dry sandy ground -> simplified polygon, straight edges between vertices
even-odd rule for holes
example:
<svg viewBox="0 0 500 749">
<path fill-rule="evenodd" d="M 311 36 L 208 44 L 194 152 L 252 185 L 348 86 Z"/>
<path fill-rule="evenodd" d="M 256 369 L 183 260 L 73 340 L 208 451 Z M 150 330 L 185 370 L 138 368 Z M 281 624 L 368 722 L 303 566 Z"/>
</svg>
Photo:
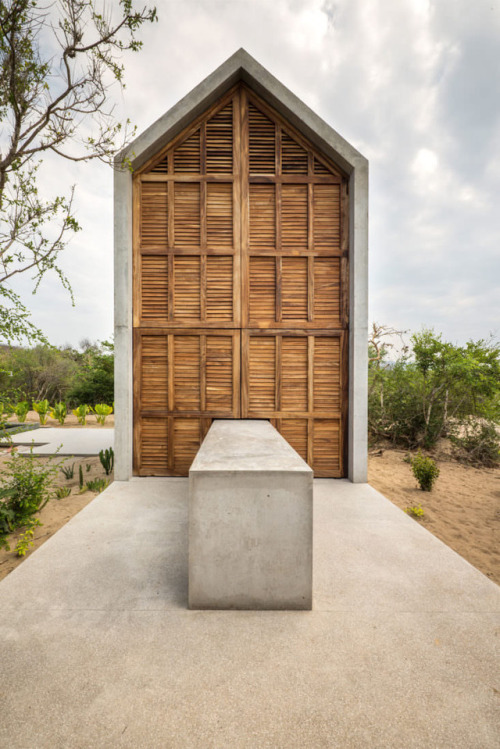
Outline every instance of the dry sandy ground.
<svg viewBox="0 0 500 749">
<path fill-rule="evenodd" d="M 98 494 L 88 491 L 80 495 L 79 488 L 79 465 L 82 465 L 84 482 L 97 478 L 105 478 L 109 481 L 113 481 L 113 474 L 106 477 L 98 457 L 56 459 L 58 463 L 62 461 L 62 466 L 70 466 L 74 463 L 74 479 L 67 480 L 59 470 L 56 486 L 67 486 L 71 488 L 71 494 L 61 499 L 53 499 L 44 507 L 39 515 L 42 526 L 35 529 L 33 547 L 27 552 L 26 557 L 18 557 L 14 550 L 18 540 L 24 531 L 22 529 L 9 537 L 10 552 L 0 548 L 0 580 L 4 577 L 52 535 L 72 517 L 87 505 Z M 98 424 L 95 416 L 89 416 L 85 427 L 79 425 L 76 417 L 71 414 L 67 417 L 64 425 L 60 425 L 58 421 L 48 418 L 47 426 L 70 428 L 109 428 L 114 426 L 114 415 L 108 416 L 104 426 Z M 0 453 L 0 480 L 4 463 L 9 460 L 6 450 L 2 449 Z M 32 411 L 27 416 L 26 423 L 39 423 L 38 415 Z M 47 459 L 39 457 L 40 462 L 46 462 Z M 15 416 L 9 421 L 17 421 Z M 89 465 L 91 470 L 86 471 Z M 28 432 L 29 436 L 34 433 Z"/>
<path fill-rule="evenodd" d="M 373 450 L 369 458 L 369 483 L 402 509 L 420 504 L 426 513 L 422 519 L 416 520 L 494 581 L 500 584 L 500 469 L 478 469 L 462 465 L 445 457 L 437 461 L 441 472 L 432 492 L 422 492 L 418 487 L 408 464 L 404 462 L 405 452 L 391 449 Z M 34 550 L 39 546 L 96 496 L 92 492 L 79 493 L 78 480 L 78 465 L 83 464 L 84 480 L 105 475 L 98 459 L 94 458 L 66 459 L 64 465 L 75 463 L 75 478 L 68 482 L 60 472 L 57 484 L 71 486 L 72 493 L 64 499 L 50 501 L 39 516 L 43 526 L 35 530 Z M 24 560 L 11 551 L 0 550 L 0 580 Z M 90 416 L 85 427 L 102 428 L 113 426 L 114 420 L 112 416 L 107 418 L 105 427 L 96 424 L 95 416 Z M 66 421 L 65 426 L 71 427 L 79 426 L 75 417 L 71 415 Z M 38 416 L 30 411 L 27 421 L 38 421 Z M 20 533 L 13 536 L 10 543 L 12 550 L 15 546 Z M 8 457 L 0 454 L 0 477 L 3 463 Z M 49 419 L 48 425 L 59 426 L 58 422 Z M 91 466 L 90 471 L 86 471 L 87 464 Z"/>
<path fill-rule="evenodd" d="M 391 449 L 373 450 L 369 457 L 369 483 L 402 509 L 420 504 L 425 513 L 422 519 L 416 520 L 495 582 L 500 585 L 500 469 L 481 469 L 465 466 L 449 459 L 437 459 L 440 474 L 431 492 L 424 492 L 419 488 L 408 463 L 404 463 L 405 452 Z"/>
</svg>

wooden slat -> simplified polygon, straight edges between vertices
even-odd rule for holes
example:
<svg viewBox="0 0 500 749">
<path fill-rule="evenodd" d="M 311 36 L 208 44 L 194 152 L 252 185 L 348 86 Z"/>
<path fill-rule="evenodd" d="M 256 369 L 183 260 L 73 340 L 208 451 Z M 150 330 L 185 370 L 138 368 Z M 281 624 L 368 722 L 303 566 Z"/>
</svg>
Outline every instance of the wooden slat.
<svg viewBox="0 0 500 749">
<path fill-rule="evenodd" d="M 214 336 L 206 335 L 206 411 L 224 412 L 229 416 L 233 415 L 233 336 Z"/>
<path fill-rule="evenodd" d="M 219 247 L 233 247 L 233 187 L 232 183 L 215 183 L 209 182 L 207 185 L 207 245 Z"/>
<path fill-rule="evenodd" d="M 248 347 L 248 358 L 244 375 L 248 377 L 248 415 L 268 409 L 275 412 L 275 392 L 276 384 L 275 377 L 276 343 L 274 337 L 264 337 L 260 338 L 250 335 Z"/>
<path fill-rule="evenodd" d="M 174 256 L 174 295 L 173 304 L 175 321 L 186 319 L 199 321 L 201 316 L 201 303 L 200 299 L 201 287 L 201 279 L 200 256 Z"/>
<path fill-rule="evenodd" d="M 206 169 L 207 173 L 215 173 L 215 172 L 232 174 L 233 170 L 233 105 L 232 102 L 225 107 L 217 112 L 206 124 Z"/>
<path fill-rule="evenodd" d="M 168 237 L 168 189 L 166 184 L 160 183 L 146 183 L 141 186 L 140 235 L 142 248 L 161 246 L 166 246 Z"/>
<path fill-rule="evenodd" d="M 180 145 L 174 150 L 174 173 L 192 173 L 196 174 L 200 173 L 200 130 L 197 130 Z"/>
<path fill-rule="evenodd" d="M 151 336 L 143 335 L 141 339 L 141 353 L 140 357 L 141 369 L 140 373 L 141 391 L 141 409 L 159 410 L 168 408 L 168 336 Z"/>
<path fill-rule="evenodd" d="M 206 261 L 206 282 L 207 286 L 206 299 L 206 315 L 207 321 L 231 321 L 233 318 L 233 263 L 234 261 L 232 256 L 207 256 Z"/>
<path fill-rule="evenodd" d="M 320 414 L 326 411 L 339 411 L 341 406 L 340 397 L 341 393 L 340 370 L 340 339 L 336 337 L 329 338 L 325 337 L 316 337 L 314 347 L 314 395 L 313 408 L 315 413 Z"/>
<path fill-rule="evenodd" d="M 174 335 L 174 409 L 178 411 L 200 410 L 201 404 L 200 394 L 201 390 L 200 379 L 200 335 Z"/>
<path fill-rule="evenodd" d="M 313 229 L 314 249 L 335 249 L 340 248 L 340 191 L 338 185 L 321 185 L 315 184 L 313 189 L 314 199 L 314 218 Z"/>
<path fill-rule="evenodd" d="M 332 322 L 341 326 L 340 314 L 341 310 L 340 277 L 340 258 L 336 257 L 315 257 L 314 262 L 314 322 L 320 328 L 324 322 Z"/>
<path fill-rule="evenodd" d="M 298 413 L 308 412 L 308 348 L 307 337 L 284 337 L 280 337 L 282 349 L 281 356 L 281 399 L 280 410 Z"/>
<path fill-rule="evenodd" d="M 200 245 L 201 235 L 201 216 L 200 185 L 197 183 L 187 183 L 177 182 L 174 186 L 174 239 L 175 245 L 180 247 L 185 246 L 191 247 Z"/>
<path fill-rule="evenodd" d="M 279 419 L 279 431 L 284 438 L 307 463 L 308 457 L 308 419 L 293 418 L 295 419 Z"/>
<path fill-rule="evenodd" d="M 300 321 L 307 321 L 308 317 L 308 261 L 307 257 L 281 257 L 282 269 L 282 320 L 287 322 L 295 320 Z"/>
<path fill-rule="evenodd" d="M 308 152 L 298 143 L 285 132 L 282 133 L 282 156 L 281 161 L 283 174 L 308 174 Z"/>
<path fill-rule="evenodd" d="M 255 257 L 251 256 L 249 260 L 249 300 L 248 304 L 249 314 L 249 320 L 262 321 L 272 321 L 275 319 L 276 307 L 275 297 L 276 293 L 276 263 L 274 257 Z"/>
<path fill-rule="evenodd" d="M 153 322 L 167 323 L 168 319 L 168 258 L 165 256 L 142 256 L 138 276 L 142 281 L 140 291 L 141 306 L 140 309 L 140 320 L 145 324 L 149 324 Z"/>
<path fill-rule="evenodd" d="M 250 251 L 257 249 L 273 249 L 276 245 L 276 228 L 275 187 L 272 185 L 257 185 L 251 184 L 249 187 L 249 245 Z"/>
<path fill-rule="evenodd" d="M 275 173 L 275 124 L 269 119 L 258 109 L 253 104 L 249 104 L 248 109 L 249 154 L 249 165 L 250 173 Z"/>
<path fill-rule="evenodd" d="M 283 184 L 281 187 L 282 194 L 281 203 L 282 207 L 281 216 L 281 239 L 283 248 L 295 250 L 307 250 L 308 244 L 308 189 L 307 185 Z"/>
</svg>

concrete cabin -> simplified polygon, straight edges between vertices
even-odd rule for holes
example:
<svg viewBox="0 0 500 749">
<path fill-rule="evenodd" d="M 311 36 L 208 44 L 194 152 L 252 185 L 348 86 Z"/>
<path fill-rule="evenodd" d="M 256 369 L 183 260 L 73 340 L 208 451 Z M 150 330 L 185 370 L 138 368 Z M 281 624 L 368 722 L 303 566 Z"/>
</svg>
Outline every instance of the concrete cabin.
<svg viewBox="0 0 500 749">
<path fill-rule="evenodd" d="M 138 476 L 185 476 L 213 419 L 268 419 L 312 468 L 316 477 L 347 477 L 355 482 L 366 482 L 367 274 L 368 161 L 242 49 L 238 51 L 132 143 L 125 153 L 134 170 L 118 170 L 115 175 L 115 326 L 116 370 L 115 477 L 120 480 Z"/>
</svg>

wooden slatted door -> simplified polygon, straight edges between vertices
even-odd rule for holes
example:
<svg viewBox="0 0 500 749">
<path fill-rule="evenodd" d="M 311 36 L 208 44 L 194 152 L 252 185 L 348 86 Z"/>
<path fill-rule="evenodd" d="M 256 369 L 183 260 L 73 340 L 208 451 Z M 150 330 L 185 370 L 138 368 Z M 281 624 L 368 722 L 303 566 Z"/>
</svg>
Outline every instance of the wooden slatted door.
<svg viewBox="0 0 500 749">
<path fill-rule="evenodd" d="M 345 177 L 244 86 L 238 86 L 186 129 L 134 177 L 134 468 L 138 475 L 185 475 L 213 418 L 269 418 L 300 454 L 314 467 L 317 476 L 345 476 L 345 430 L 347 410 L 347 336 L 348 322 L 347 183 Z"/>
<path fill-rule="evenodd" d="M 243 199 L 249 215 L 244 212 L 242 246 L 242 418 L 268 418 L 321 478 L 345 476 L 348 366 L 348 283 L 347 180 L 257 97 L 246 90 L 242 95 L 243 142 L 248 144 L 248 158 L 242 162 Z"/>
</svg>

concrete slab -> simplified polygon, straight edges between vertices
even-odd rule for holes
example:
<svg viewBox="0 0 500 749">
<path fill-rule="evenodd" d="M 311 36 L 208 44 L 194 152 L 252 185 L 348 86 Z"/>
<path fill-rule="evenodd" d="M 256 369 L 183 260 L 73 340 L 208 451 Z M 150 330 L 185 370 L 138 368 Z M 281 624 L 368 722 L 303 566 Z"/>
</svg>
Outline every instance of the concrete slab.
<svg viewBox="0 0 500 749">
<path fill-rule="evenodd" d="M 189 607 L 193 609 L 310 610 L 312 606 L 313 471 L 268 420 L 219 420 L 213 422 L 190 468 L 189 477 Z"/>
<path fill-rule="evenodd" d="M 114 428 L 70 428 L 42 427 L 36 430 L 11 436 L 12 444 L 19 446 L 18 453 L 27 453 L 32 445 L 34 454 L 44 456 L 54 455 L 59 447 L 58 454 L 62 456 L 68 455 L 75 456 L 89 456 L 98 455 L 100 451 L 114 446 Z"/>
<path fill-rule="evenodd" d="M 315 481 L 315 600 L 313 612 L 187 611 L 187 535 L 188 483 L 186 479 L 135 479 L 109 487 L 0 584 L 0 711 L 0 745 L 13 749 L 114 747 L 155 748 L 296 748 L 387 749 L 497 749 L 500 735 L 499 682 L 500 588 L 370 487 L 331 480 Z"/>
</svg>

